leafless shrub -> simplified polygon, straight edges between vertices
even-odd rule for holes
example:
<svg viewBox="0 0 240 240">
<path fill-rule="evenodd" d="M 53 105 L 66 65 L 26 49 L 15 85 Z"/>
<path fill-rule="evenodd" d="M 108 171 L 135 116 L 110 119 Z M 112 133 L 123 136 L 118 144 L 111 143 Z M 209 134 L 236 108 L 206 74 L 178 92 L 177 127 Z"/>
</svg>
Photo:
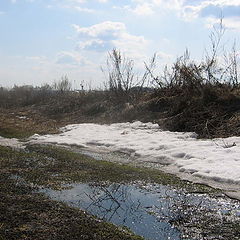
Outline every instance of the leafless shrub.
<svg viewBox="0 0 240 240">
<path fill-rule="evenodd" d="M 147 86 L 147 82 L 150 75 L 154 66 L 155 56 L 152 59 L 149 66 L 145 63 L 146 69 L 141 77 L 137 76 L 134 70 L 134 61 L 125 57 L 119 50 L 113 49 L 109 54 L 107 61 L 108 80 L 106 86 L 110 93 L 111 97 L 120 102 L 130 102 L 143 90 L 144 86 Z"/>
<path fill-rule="evenodd" d="M 150 75 L 157 88 L 162 89 L 168 89 L 172 91 L 172 93 L 181 91 L 183 96 L 190 98 L 196 96 L 205 97 L 207 93 L 213 92 L 209 90 L 214 90 L 214 87 L 219 87 L 224 85 L 234 87 L 238 86 L 238 81 L 239 75 L 238 71 L 239 65 L 239 57 L 236 48 L 236 44 L 235 42 L 230 53 L 226 53 L 222 45 L 222 41 L 225 30 L 222 19 L 221 17 L 219 24 L 213 28 L 213 30 L 210 36 L 210 50 L 206 51 L 204 59 L 200 62 L 195 61 L 190 58 L 190 54 L 188 50 L 185 51 L 183 55 L 176 60 L 170 68 L 166 66 L 163 72 L 160 76 L 154 76 L 152 71 Z M 225 56 L 225 65 L 222 56 Z"/>
<path fill-rule="evenodd" d="M 239 80 L 239 59 L 240 61 L 239 55 L 236 49 L 236 41 L 235 41 L 232 47 L 231 52 L 227 53 L 224 53 L 224 70 L 221 76 L 221 80 L 225 82 L 224 83 L 228 84 L 233 87 L 238 87 L 239 85 L 238 78 Z"/>
</svg>

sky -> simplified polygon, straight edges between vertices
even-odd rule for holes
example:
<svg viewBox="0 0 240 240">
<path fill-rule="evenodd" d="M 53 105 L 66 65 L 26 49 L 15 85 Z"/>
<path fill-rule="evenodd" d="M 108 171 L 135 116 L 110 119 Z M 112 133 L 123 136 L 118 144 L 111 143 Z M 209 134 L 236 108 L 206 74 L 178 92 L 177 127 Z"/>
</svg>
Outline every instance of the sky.
<svg viewBox="0 0 240 240">
<path fill-rule="evenodd" d="M 223 43 L 227 45 L 236 41 L 238 52 L 240 39 L 240 0 L 113 0 L 0 0 L 0 86 L 11 87 L 15 84 L 40 86 L 47 83 L 51 84 L 67 75 L 74 89 L 79 89 L 81 84 L 86 88 L 98 88 L 103 86 L 107 78 L 102 69 L 106 69 L 106 61 L 109 54 L 114 48 L 119 49 L 125 56 L 134 60 L 136 74 L 141 72 L 145 63 L 156 53 L 159 64 L 156 71 L 160 70 L 163 65 L 172 63 L 177 57 L 181 56 L 187 47 L 193 59 L 202 60 L 204 52 L 208 48 L 210 41 L 209 37 L 213 26 L 219 23 L 219 18 L 223 15 L 223 24 L 226 29 Z"/>
</svg>

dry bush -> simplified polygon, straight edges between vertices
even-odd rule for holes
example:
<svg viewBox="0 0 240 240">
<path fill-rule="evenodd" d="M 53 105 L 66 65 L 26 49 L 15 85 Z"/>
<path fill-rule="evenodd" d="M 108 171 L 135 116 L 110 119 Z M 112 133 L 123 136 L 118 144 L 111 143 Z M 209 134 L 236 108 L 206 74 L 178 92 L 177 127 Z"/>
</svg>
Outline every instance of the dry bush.
<svg viewBox="0 0 240 240">
<path fill-rule="evenodd" d="M 166 89 L 171 90 L 171 95 L 177 95 L 181 94 L 183 98 L 191 99 L 196 97 L 200 97 L 204 99 L 210 99 L 217 94 L 214 90 L 220 88 L 226 91 L 225 95 L 229 92 L 229 88 L 233 89 L 239 88 L 239 82 L 238 84 L 239 74 L 238 70 L 239 68 L 239 56 L 236 49 L 236 43 L 235 41 L 230 52 L 226 52 L 225 47 L 221 45 L 225 30 L 223 26 L 223 21 L 221 18 L 219 24 L 214 27 L 210 36 L 210 49 L 206 53 L 204 58 L 200 63 L 190 58 L 190 54 L 188 50 L 184 52 L 183 56 L 179 57 L 171 67 L 166 66 L 163 72 L 160 76 L 154 76 L 153 79 L 159 90 Z"/>
<path fill-rule="evenodd" d="M 135 72 L 134 67 L 134 61 L 130 59 L 125 57 L 119 50 L 113 49 L 109 54 L 107 61 L 107 73 L 108 79 L 105 85 L 108 92 L 110 100 L 119 103 L 132 102 L 138 98 L 138 96 L 142 94 L 142 92 L 146 91 L 146 87 L 148 86 L 148 81 L 151 74 L 152 68 L 154 67 L 155 59 L 155 55 L 151 60 L 150 64 L 148 65 L 145 63 L 146 68 L 142 76 L 138 76 Z"/>
<path fill-rule="evenodd" d="M 95 91 L 91 90 L 93 91 L 83 91 L 77 92 L 69 91 L 71 92 L 66 92 L 63 94 L 57 94 L 49 100 L 45 102 L 43 106 L 43 110 L 47 115 L 51 115 L 53 117 L 61 117 L 62 114 L 71 113 L 73 113 L 77 111 L 88 115 L 103 111 L 103 106 L 105 102 L 107 99 L 107 93 L 104 91 Z"/>
</svg>

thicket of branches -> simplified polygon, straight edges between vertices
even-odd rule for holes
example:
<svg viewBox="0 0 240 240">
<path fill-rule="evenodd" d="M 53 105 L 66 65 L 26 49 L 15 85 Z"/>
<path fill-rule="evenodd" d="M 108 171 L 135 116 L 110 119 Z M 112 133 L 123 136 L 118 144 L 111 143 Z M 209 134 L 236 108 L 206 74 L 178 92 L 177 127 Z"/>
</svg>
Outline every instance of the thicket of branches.
<svg viewBox="0 0 240 240">
<path fill-rule="evenodd" d="M 109 93 L 110 98 L 118 102 L 131 102 L 137 98 L 148 86 L 149 88 L 149 83 L 151 76 L 151 72 L 154 67 L 156 55 L 155 54 L 148 65 L 145 63 L 146 68 L 142 75 L 140 76 L 135 73 L 134 66 L 134 61 L 124 56 L 124 55 L 120 50 L 114 49 L 108 54 L 107 65 L 107 75 L 108 79 L 105 85 L 106 89 Z"/>
<path fill-rule="evenodd" d="M 224 45 L 222 45 L 222 39 L 224 35 L 225 30 L 221 20 L 219 25 L 214 28 L 210 36 L 211 43 L 210 46 L 210 50 L 206 52 L 204 59 L 200 62 L 195 61 L 190 58 L 190 53 L 187 49 L 182 56 L 178 58 L 171 68 L 165 67 L 163 74 L 159 77 L 154 77 L 155 82 L 159 88 L 175 88 L 173 87 L 181 88 L 190 89 L 197 92 L 197 93 L 202 94 L 202 88 L 207 85 L 208 86 L 215 86 L 226 85 L 232 87 L 239 87 L 239 54 L 236 49 L 236 43 L 235 41 L 230 52 L 227 52 Z"/>
<path fill-rule="evenodd" d="M 209 49 L 205 51 L 204 57 L 201 61 L 197 61 L 191 58 L 189 50 L 186 50 L 182 56 L 178 57 L 174 63 L 170 66 L 166 66 L 159 74 L 155 74 L 158 66 L 155 53 L 149 64 L 144 62 L 145 70 L 142 76 L 139 76 L 135 73 L 133 60 L 126 58 L 119 50 L 114 49 L 109 54 L 107 62 L 107 72 L 108 78 L 106 87 L 112 100 L 119 102 L 132 102 L 144 93 L 146 89 L 155 91 L 160 97 L 169 96 L 182 96 L 182 98 L 189 100 L 196 97 L 201 98 L 205 101 L 213 100 L 219 94 L 228 94 L 234 90 L 239 89 L 239 67 L 240 57 L 237 48 L 236 42 L 232 43 L 231 49 L 225 50 L 229 46 L 224 45 L 223 40 L 225 31 L 222 18 L 220 21 L 213 29 L 210 35 L 210 45 Z"/>
</svg>

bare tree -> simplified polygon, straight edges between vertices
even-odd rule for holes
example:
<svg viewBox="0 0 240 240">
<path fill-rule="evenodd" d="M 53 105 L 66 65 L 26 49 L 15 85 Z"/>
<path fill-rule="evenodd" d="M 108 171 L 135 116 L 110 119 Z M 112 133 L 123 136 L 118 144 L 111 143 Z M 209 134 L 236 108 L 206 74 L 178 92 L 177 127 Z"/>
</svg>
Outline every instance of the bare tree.
<svg viewBox="0 0 240 240">
<path fill-rule="evenodd" d="M 150 75 L 155 83 L 159 88 L 170 88 L 181 87 L 186 90 L 189 89 L 193 89 L 197 93 L 202 94 L 202 89 L 204 85 L 212 85 L 224 83 L 227 83 L 233 86 L 238 86 L 238 65 L 239 61 L 238 56 L 236 49 L 236 42 L 233 46 L 230 54 L 226 53 L 224 49 L 224 44 L 222 45 L 222 41 L 225 31 L 223 24 L 223 18 L 220 18 L 219 24 L 215 25 L 210 35 L 210 49 L 206 52 L 205 57 L 202 61 L 198 63 L 197 61 L 191 60 L 189 51 L 187 49 L 182 56 L 177 59 L 170 69 L 167 65 L 164 69 L 163 73 L 159 76 L 154 76 L 151 71 Z M 222 59 L 222 56 L 225 56 L 225 66 L 220 59 Z"/>
</svg>

